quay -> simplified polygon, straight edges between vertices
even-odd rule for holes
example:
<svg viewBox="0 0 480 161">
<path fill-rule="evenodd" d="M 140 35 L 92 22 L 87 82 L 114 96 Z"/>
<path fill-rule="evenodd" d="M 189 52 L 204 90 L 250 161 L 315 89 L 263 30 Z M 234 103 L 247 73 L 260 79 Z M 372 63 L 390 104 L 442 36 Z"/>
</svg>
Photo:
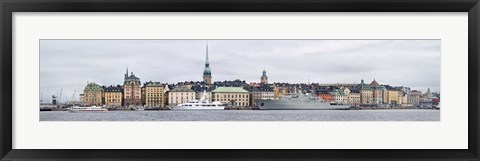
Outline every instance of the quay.
<svg viewBox="0 0 480 161">
<path fill-rule="evenodd" d="M 224 110 L 260 110 L 259 107 L 245 106 L 232 106 L 228 107 L 225 107 Z"/>
</svg>

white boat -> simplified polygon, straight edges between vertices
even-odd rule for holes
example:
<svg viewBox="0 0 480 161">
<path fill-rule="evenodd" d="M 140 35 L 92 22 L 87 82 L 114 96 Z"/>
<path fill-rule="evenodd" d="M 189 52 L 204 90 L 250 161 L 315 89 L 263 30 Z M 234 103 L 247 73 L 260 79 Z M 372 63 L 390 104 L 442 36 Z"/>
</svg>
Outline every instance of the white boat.
<svg viewBox="0 0 480 161">
<path fill-rule="evenodd" d="M 144 111 L 145 109 L 145 107 L 141 106 L 136 106 L 138 107 L 134 107 L 132 108 L 136 111 Z"/>
<path fill-rule="evenodd" d="M 77 113 L 82 112 L 106 112 L 109 110 L 101 107 L 94 106 L 88 107 L 82 107 L 74 106 L 69 109 L 69 112 Z"/>
<path fill-rule="evenodd" d="M 204 92 L 201 99 L 199 100 L 193 100 L 186 103 L 179 104 L 176 106 L 169 107 L 171 108 L 169 109 L 176 110 L 207 110 L 211 109 L 222 110 L 224 109 L 224 105 L 220 102 L 217 101 L 213 102 L 209 102 L 205 97 L 205 92 L 206 94 L 205 90 Z"/>
</svg>

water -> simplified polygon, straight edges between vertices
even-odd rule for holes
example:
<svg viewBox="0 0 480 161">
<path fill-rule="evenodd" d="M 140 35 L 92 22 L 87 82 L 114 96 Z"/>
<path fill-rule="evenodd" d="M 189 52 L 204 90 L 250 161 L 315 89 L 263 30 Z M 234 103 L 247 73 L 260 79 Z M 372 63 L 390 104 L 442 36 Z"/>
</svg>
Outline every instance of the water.
<svg viewBox="0 0 480 161">
<path fill-rule="evenodd" d="M 195 111 L 111 111 L 104 113 L 72 113 L 65 111 L 44 111 L 40 112 L 40 121 L 440 121 L 440 110 L 199 110 Z"/>
</svg>

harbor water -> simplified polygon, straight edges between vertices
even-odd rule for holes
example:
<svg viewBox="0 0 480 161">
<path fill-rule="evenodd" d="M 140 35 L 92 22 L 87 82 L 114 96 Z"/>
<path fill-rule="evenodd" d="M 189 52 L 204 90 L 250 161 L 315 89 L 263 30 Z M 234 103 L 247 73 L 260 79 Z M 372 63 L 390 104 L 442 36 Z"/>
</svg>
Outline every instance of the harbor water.
<svg viewBox="0 0 480 161">
<path fill-rule="evenodd" d="M 214 110 L 168 111 L 110 111 L 102 113 L 71 113 L 67 111 L 40 111 L 40 121 L 440 121 L 440 110 L 401 109 L 396 110 Z"/>
</svg>

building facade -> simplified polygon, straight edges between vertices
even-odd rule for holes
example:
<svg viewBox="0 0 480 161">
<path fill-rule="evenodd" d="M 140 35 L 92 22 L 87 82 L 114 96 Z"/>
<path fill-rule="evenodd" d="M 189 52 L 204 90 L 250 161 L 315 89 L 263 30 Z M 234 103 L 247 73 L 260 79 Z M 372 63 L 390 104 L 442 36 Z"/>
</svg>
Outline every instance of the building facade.
<svg viewBox="0 0 480 161">
<path fill-rule="evenodd" d="M 369 86 L 372 90 L 372 100 L 374 104 L 381 104 L 385 103 L 386 93 L 386 89 L 383 85 L 382 87 L 375 79 L 369 84 Z"/>
<path fill-rule="evenodd" d="M 162 84 L 158 82 L 152 82 L 150 81 L 144 85 L 145 99 L 145 106 L 148 107 L 153 107 L 164 108 L 165 106 L 165 95 L 164 84 Z"/>
<path fill-rule="evenodd" d="M 188 88 L 184 87 L 177 87 L 169 91 L 168 96 L 168 104 L 171 105 L 176 105 L 189 102 L 190 101 L 195 99 L 195 95 L 196 95 L 194 91 Z"/>
<path fill-rule="evenodd" d="M 338 104 L 348 104 L 348 95 L 345 94 L 343 90 L 339 89 L 335 89 L 330 93 L 332 96 L 332 101 Z"/>
<path fill-rule="evenodd" d="M 113 86 L 105 87 L 104 92 L 104 97 L 105 105 L 108 107 L 119 107 L 123 105 L 123 90 L 122 86 L 118 85 L 117 86 Z"/>
<path fill-rule="evenodd" d="M 133 74 L 133 71 L 129 76 L 128 74 L 128 70 L 127 68 L 127 73 L 125 74 L 124 87 L 124 105 L 128 107 L 129 106 L 141 106 L 142 104 L 142 92 L 140 79 Z"/>
<path fill-rule="evenodd" d="M 348 104 L 354 106 L 359 106 L 361 102 L 361 95 L 358 91 L 357 89 L 357 91 L 353 91 L 349 93 L 348 98 Z"/>
<path fill-rule="evenodd" d="M 359 90 L 361 98 L 360 97 L 361 101 L 361 104 L 371 104 L 375 103 L 373 101 L 373 91 L 369 86 L 365 84 L 363 79 L 362 78 Z"/>
<path fill-rule="evenodd" d="M 399 91 L 395 89 L 388 89 L 388 93 L 387 96 L 388 94 L 387 100 L 387 104 L 396 105 L 400 104 L 399 99 Z"/>
<path fill-rule="evenodd" d="M 256 101 L 257 100 L 271 100 L 275 99 L 275 94 L 273 88 L 268 87 L 267 85 L 262 85 L 264 86 L 261 86 L 250 89 L 250 94 L 251 92 L 250 99 L 250 105 L 255 106 L 257 106 Z"/>
<path fill-rule="evenodd" d="M 412 106 L 418 106 L 420 104 L 420 100 L 422 93 L 421 91 L 417 90 L 412 90 L 410 94 L 409 101 L 410 104 L 411 102 Z"/>
<path fill-rule="evenodd" d="M 213 95 L 213 101 L 217 101 L 226 104 L 233 106 L 250 106 L 250 95 L 248 91 L 240 87 L 218 87 L 212 91 Z"/>
<path fill-rule="evenodd" d="M 103 98 L 102 100 L 103 94 L 103 88 L 99 85 L 93 82 L 91 83 L 87 83 L 87 85 L 84 89 L 84 96 L 83 100 L 84 100 L 83 104 L 86 106 L 102 106 L 103 104 Z"/>
</svg>

